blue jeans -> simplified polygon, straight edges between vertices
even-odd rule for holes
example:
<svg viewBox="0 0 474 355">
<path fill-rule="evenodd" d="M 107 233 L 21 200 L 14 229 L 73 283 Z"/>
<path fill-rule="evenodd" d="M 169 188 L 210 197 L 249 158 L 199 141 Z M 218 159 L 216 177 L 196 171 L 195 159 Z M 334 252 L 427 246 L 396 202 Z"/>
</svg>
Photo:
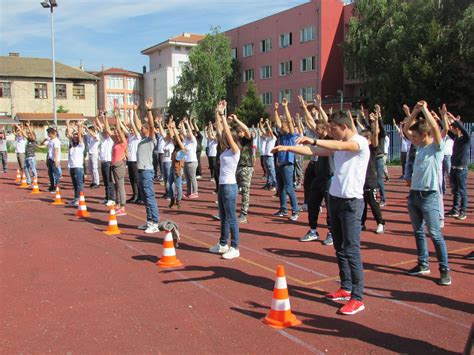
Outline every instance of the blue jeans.
<svg viewBox="0 0 474 355">
<path fill-rule="evenodd" d="M 442 190 L 443 194 L 446 193 L 446 176 L 449 176 L 451 168 L 451 155 L 445 155 L 443 159 L 442 166 Z"/>
<path fill-rule="evenodd" d="M 48 173 L 50 181 L 50 190 L 54 190 L 59 183 L 62 173 L 60 165 L 56 168 L 54 160 L 48 158 L 47 163 Z"/>
<path fill-rule="evenodd" d="M 115 194 L 114 185 L 112 181 L 111 162 L 109 161 L 102 161 L 101 164 L 101 172 L 102 174 L 105 191 L 105 199 L 108 200 L 114 200 L 115 198 Z"/>
<path fill-rule="evenodd" d="M 80 192 L 83 191 L 84 172 L 84 168 L 70 168 L 69 170 L 73 185 L 74 191 L 74 196 L 76 200 L 78 200 L 80 196 Z"/>
<path fill-rule="evenodd" d="M 384 171 L 385 165 L 384 160 L 381 156 L 381 158 L 376 158 L 377 179 L 380 194 L 380 198 L 381 202 L 385 202 L 385 197 L 384 178 L 385 178 Z"/>
<path fill-rule="evenodd" d="M 450 176 L 450 182 L 452 190 L 453 198 L 453 205 L 452 210 L 455 212 L 461 212 L 466 213 L 468 201 L 467 188 L 466 183 L 468 171 L 467 167 L 461 170 L 451 167 Z"/>
<path fill-rule="evenodd" d="M 425 230 L 425 222 L 428 228 L 428 232 L 433 240 L 438 261 L 441 269 L 448 269 L 448 256 L 446 244 L 440 228 L 439 209 L 439 191 L 421 191 L 411 190 L 409 195 L 408 204 L 408 210 L 415 237 L 418 255 L 418 265 L 429 266 L 429 258 Z"/>
<path fill-rule="evenodd" d="M 143 195 L 146 209 L 147 220 L 148 222 L 159 223 L 159 215 L 158 208 L 155 196 L 154 185 L 154 170 L 138 170 L 139 182 L 139 187 Z"/>
<path fill-rule="evenodd" d="M 238 249 L 239 239 L 239 228 L 236 215 L 236 206 L 238 189 L 237 184 L 220 184 L 218 192 L 218 199 L 219 213 L 221 225 L 221 231 L 219 243 L 223 246 L 228 244 L 227 243 L 230 231 L 231 239 L 231 246 Z"/>
<path fill-rule="evenodd" d="M 295 192 L 293 183 L 294 181 L 294 164 L 284 164 L 279 167 L 279 172 L 281 176 L 283 183 L 280 190 L 280 211 L 287 212 L 287 193 L 290 197 L 290 199 L 293 213 L 298 213 L 298 205 Z"/>
<path fill-rule="evenodd" d="M 176 173 L 173 168 L 171 170 L 169 183 L 171 190 L 171 194 L 168 196 L 173 197 L 178 201 L 182 201 L 182 168 L 179 173 Z"/>
<path fill-rule="evenodd" d="M 266 170 L 267 176 L 267 186 L 272 187 L 276 187 L 277 185 L 276 177 L 274 160 L 273 156 L 264 156 L 264 162 Z"/>
<path fill-rule="evenodd" d="M 27 183 L 28 185 L 31 184 L 32 180 L 32 176 L 33 177 L 37 176 L 36 163 L 36 158 L 34 157 L 27 157 L 25 161 L 25 168 Z M 30 169 L 31 171 L 31 177 L 30 174 Z"/>
<path fill-rule="evenodd" d="M 405 177 L 404 175 L 405 180 L 411 180 L 413 174 L 413 170 L 414 160 L 412 160 L 408 159 L 405 166 Z"/>
<path fill-rule="evenodd" d="M 172 189 L 170 183 L 170 179 L 171 181 L 170 175 L 173 174 L 171 170 L 171 162 L 162 162 L 162 176 L 164 181 L 166 197 L 171 197 L 172 195 Z"/>
<path fill-rule="evenodd" d="M 341 288 L 352 292 L 350 298 L 361 301 L 363 296 L 364 281 L 363 274 L 363 267 L 360 252 L 360 243 L 361 221 L 362 215 L 364 208 L 364 199 L 347 199 L 335 197 L 330 195 L 329 200 L 329 210 L 332 236 L 338 264 L 341 283 Z"/>
</svg>

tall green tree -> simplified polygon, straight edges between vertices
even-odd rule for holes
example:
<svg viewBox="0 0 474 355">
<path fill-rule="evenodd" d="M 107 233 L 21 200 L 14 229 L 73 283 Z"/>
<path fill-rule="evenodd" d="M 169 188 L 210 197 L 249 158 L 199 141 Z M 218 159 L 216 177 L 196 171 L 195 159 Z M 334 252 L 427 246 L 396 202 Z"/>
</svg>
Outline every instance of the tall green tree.
<svg viewBox="0 0 474 355">
<path fill-rule="evenodd" d="M 414 0 L 410 1 L 390 0 L 357 0 L 354 10 L 354 16 L 350 21 L 348 35 L 343 45 L 346 70 L 363 80 L 370 104 L 381 103 L 385 108 L 388 117 L 401 114 L 401 103 L 413 104 L 423 97 L 435 108 L 445 101 L 451 109 L 473 119 L 474 112 L 474 89 L 471 83 L 474 78 L 474 62 L 472 33 L 474 20 L 474 4 L 469 0 Z"/>
<path fill-rule="evenodd" d="M 207 121 L 213 119 L 214 111 L 218 101 L 226 97 L 226 84 L 228 79 L 232 74 L 232 61 L 230 45 L 230 39 L 222 33 L 220 33 L 218 28 L 213 28 L 197 46 L 191 50 L 188 62 L 183 69 L 179 82 L 173 91 L 174 95 L 169 104 L 169 106 L 175 109 L 181 105 L 185 105 L 198 120 L 202 123 Z"/>
<path fill-rule="evenodd" d="M 249 126 L 257 124 L 261 117 L 268 118 L 269 116 L 261 99 L 257 92 L 257 88 L 253 81 L 249 81 L 247 91 L 236 111 L 238 118 L 243 122 Z"/>
</svg>

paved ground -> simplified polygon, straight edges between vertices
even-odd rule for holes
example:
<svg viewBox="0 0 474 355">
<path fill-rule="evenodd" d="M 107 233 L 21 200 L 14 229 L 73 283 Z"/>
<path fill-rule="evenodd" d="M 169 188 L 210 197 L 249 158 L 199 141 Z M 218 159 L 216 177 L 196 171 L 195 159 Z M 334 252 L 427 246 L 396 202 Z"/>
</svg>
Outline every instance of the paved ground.
<svg viewBox="0 0 474 355">
<path fill-rule="evenodd" d="M 470 207 L 466 221 L 448 220 L 444 231 L 448 245 L 453 281 L 452 287 L 441 287 L 436 284 L 439 274 L 433 253 L 430 276 L 414 278 L 403 273 L 416 262 L 415 243 L 410 231 L 406 209 L 407 190 L 399 179 L 388 182 L 388 206 L 383 209 L 388 228 L 384 235 L 377 235 L 370 231 L 362 232 L 362 247 L 366 284 L 365 311 L 351 317 L 335 314 L 341 303 L 323 300 L 324 293 L 338 288 L 338 272 L 333 249 L 318 242 L 300 243 L 297 239 L 307 231 L 305 212 L 297 223 L 271 216 L 279 204 L 268 191 L 261 190 L 260 172 L 254 179 L 250 223 L 241 226 L 241 259 L 226 261 L 206 250 L 217 241 L 219 224 L 210 217 L 216 210 L 211 184 L 203 179 L 200 183 L 200 199 L 185 202 L 181 211 L 166 209 L 164 200 L 159 200 L 161 219 L 170 219 L 179 223 L 183 240 L 177 253 L 184 266 L 173 270 L 161 270 L 154 264 L 161 255 L 164 234 L 146 235 L 135 226 L 144 222 L 144 206 L 128 205 L 128 216 L 119 217 L 120 237 L 103 234 L 107 224 L 107 208 L 101 204 L 103 189 L 85 191 L 90 218 L 81 221 L 74 217 L 75 208 L 50 205 L 54 196 L 46 192 L 36 196 L 15 187 L 13 170 L 0 176 L 0 353 L 202 353 L 419 353 L 462 353 L 473 319 L 474 309 L 472 302 L 474 263 L 461 257 L 473 249 L 472 219 L 474 194 L 472 174 L 469 181 Z M 279 263 L 285 266 L 293 311 L 302 322 L 301 326 L 278 331 L 265 325 L 260 321 L 270 309 L 276 267 Z M 68 201 L 72 196 L 70 178 L 65 175 L 63 197 Z M 47 178 L 41 162 L 40 188 L 45 191 Z M 376 228 L 372 218 L 367 224 L 369 230 Z M 390 174 L 397 177 L 401 172 L 394 167 Z M 157 185 L 157 197 L 162 194 L 164 187 Z M 325 235 L 326 229 L 322 225 L 320 233 Z"/>
</svg>

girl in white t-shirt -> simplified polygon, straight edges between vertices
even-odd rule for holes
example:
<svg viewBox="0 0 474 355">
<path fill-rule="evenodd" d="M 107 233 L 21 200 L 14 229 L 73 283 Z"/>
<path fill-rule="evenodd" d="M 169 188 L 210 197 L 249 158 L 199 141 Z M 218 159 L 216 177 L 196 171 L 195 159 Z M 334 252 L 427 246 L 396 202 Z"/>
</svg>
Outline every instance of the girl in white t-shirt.
<svg viewBox="0 0 474 355">
<path fill-rule="evenodd" d="M 197 141 L 190 126 L 187 118 L 183 118 L 183 126 L 184 144 L 186 149 L 185 166 L 185 172 L 187 188 L 187 192 L 185 196 L 188 198 L 198 198 L 198 185 L 196 177 L 196 172 L 198 164 L 197 155 L 196 153 L 197 149 Z"/>
<path fill-rule="evenodd" d="M 136 103 L 133 108 L 134 113 L 134 117 L 130 119 L 130 123 L 129 127 L 130 133 L 127 138 L 128 156 L 127 162 L 128 172 L 133 194 L 131 198 L 126 201 L 129 203 L 141 203 L 143 200 L 138 187 L 138 178 L 137 157 L 137 153 L 138 145 L 142 138 L 140 133 L 141 129 L 141 123 L 137 113 L 138 109 L 138 105 Z"/>
<path fill-rule="evenodd" d="M 206 128 L 205 132 L 207 140 L 207 150 L 208 162 L 210 173 L 211 178 L 210 179 L 211 183 L 216 181 L 216 164 L 217 148 L 218 142 L 216 133 L 214 130 L 212 122 L 210 122 Z"/>
<path fill-rule="evenodd" d="M 83 140 L 83 126 L 82 122 L 78 122 L 75 130 L 70 126 L 69 121 L 66 121 L 66 135 L 69 140 L 69 145 L 68 166 L 74 189 L 74 199 L 68 203 L 75 206 L 79 205 L 79 194 L 83 191 L 84 175 L 84 152 L 85 146 Z"/>
<path fill-rule="evenodd" d="M 240 147 L 237 132 L 231 130 L 224 114 L 226 105 L 225 101 L 220 101 L 216 111 L 216 129 L 222 131 L 222 139 L 221 146 L 223 151 L 220 156 L 220 170 L 218 195 L 219 215 L 221 223 L 221 230 L 219 242 L 209 249 L 210 252 L 222 254 L 223 259 L 232 259 L 240 256 L 239 247 L 239 226 L 236 215 L 236 209 L 238 190 L 236 178 L 236 173 L 237 167 L 240 157 Z M 229 232 L 231 236 L 231 247 L 228 246 Z M 228 118 L 232 121 L 235 116 L 233 115 Z"/>
<path fill-rule="evenodd" d="M 25 157 L 27 140 L 24 135 L 23 130 L 18 126 L 16 126 L 15 134 L 17 159 L 20 170 L 21 175 L 26 172 L 25 171 Z"/>
<path fill-rule="evenodd" d="M 162 197 L 170 201 L 173 195 L 172 188 L 170 181 L 172 180 L 171 175 L 173 172 L 171 168 L 172 162 L 172 155 L 174 151 L 175 147 L 174 143 L 172 139 L 170 131 L 165 132 L 161 123 L 158 124 L 158 129 L 160 134 L 163 138 L 163 144 L 162 148 L 163 154 L 161 160 L 162 174 L 163 180 L 165 187 L 165 192 Z"/>
</svg>

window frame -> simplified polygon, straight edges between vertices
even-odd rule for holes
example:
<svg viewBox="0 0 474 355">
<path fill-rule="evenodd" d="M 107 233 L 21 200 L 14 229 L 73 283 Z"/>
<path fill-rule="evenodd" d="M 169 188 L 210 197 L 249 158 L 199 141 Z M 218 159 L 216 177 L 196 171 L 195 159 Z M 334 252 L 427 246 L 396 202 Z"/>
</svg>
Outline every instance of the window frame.
<svg viewBox="0 0 474 355">
<path fill-rule="evenodd" d="M 255 72 L 253 68 L 250 68 L 243 71 L 243 82 L 245 83 L 250 81 L 254 81 L 255 79 Z M 251 74 L 250 73 L 252 74 L 248 76 L 247 74 Z"/>
<path fill-rule="evenodd" d="M 292 72 L 292 60 L 287 60 L 287 61 L 279 63 L 279 76 L 287 76 L 291 74 Z M 288 66 L 289 68 L 286 67 Z M 286 69 L 284 70 L 281 69 Z"/>
<path fill-rule="evenodd" d="M 245 58 L 253 56 L 254 52 L 254 47 L 253 43 L 243 44 L 243 57 Z M 251 53 L 249 54 L 247 54 L 246 48 L 251 48 Z"/>
<path fill-rule="evenodd" d="M 0 81 L 0 98 L 11 98 L 11 89 L 12 83 L 8 81 Z M 7 92 L 7 94 L 4 93 Z"/>
<path fill-rule="evenodd" d="M 270 37 L 265 39 L 264 39 L 260 41 L 260 52 L 263 53 L 267 53 L 271 51 L 272 49 L 272 38 Z"/>
<path fill-rule="evenodd" d="M 287 48 L 291 46 L 292 46 L 292 32 L 288 32 L 280 34 L 279 39 L 279 47 L 282 48 Z M 285 40 L 287 38 L 288 38 L 288 42 L 286 45 Z"/>
<path fill-rule="evenodd" d="M 301 59 L 300 66 L 300 71 L 303 72 L 308 72 L 315 71 L 316 61 L 316 60 L 315 56 L 311 56 L 309 57 L 305 57 Z M 304 66 L 308 67 L 307 66 L 308 59 L 312 59 L 310 61 L 311 65 L 311 69 L 307 69 L 307 67 L 304 71 Z"/>
<path fill-rule="evenodd" d="M 72 98 L 76 100 L 84 100 L 86 99 L 85 90 L 86 92 L 85 84 L 73 84 L 72 93 Z M 80 92 L 79 90 L 79 95 L 76 93 L 78 92 L 77 90 L 81 88 L 82 86 L 82 90 Z M 81 93 L 82 91 L 82 95 Z"/>
<path fill-rule="evenodd" d="M 300 29 L 300 43 L 304 43 L 315 40 L 315 26 L 307 26 Z M 303 38 L 308 35 L 307 34 L 309 29 L 313 30 L 309 33 L 311 33 L 311 38 Z"/>
<path fill-rule="evenodd" d="M 35 99 L 48 99 L 48 92 L 47 83 L 34 83 L 34 91 Z M 42 95 L 39 94 L 42 92 L 44 91 L 45 95 L 43 98 Z M 41 85 L 41 87 L 38 86 Z"/>
</svg>

